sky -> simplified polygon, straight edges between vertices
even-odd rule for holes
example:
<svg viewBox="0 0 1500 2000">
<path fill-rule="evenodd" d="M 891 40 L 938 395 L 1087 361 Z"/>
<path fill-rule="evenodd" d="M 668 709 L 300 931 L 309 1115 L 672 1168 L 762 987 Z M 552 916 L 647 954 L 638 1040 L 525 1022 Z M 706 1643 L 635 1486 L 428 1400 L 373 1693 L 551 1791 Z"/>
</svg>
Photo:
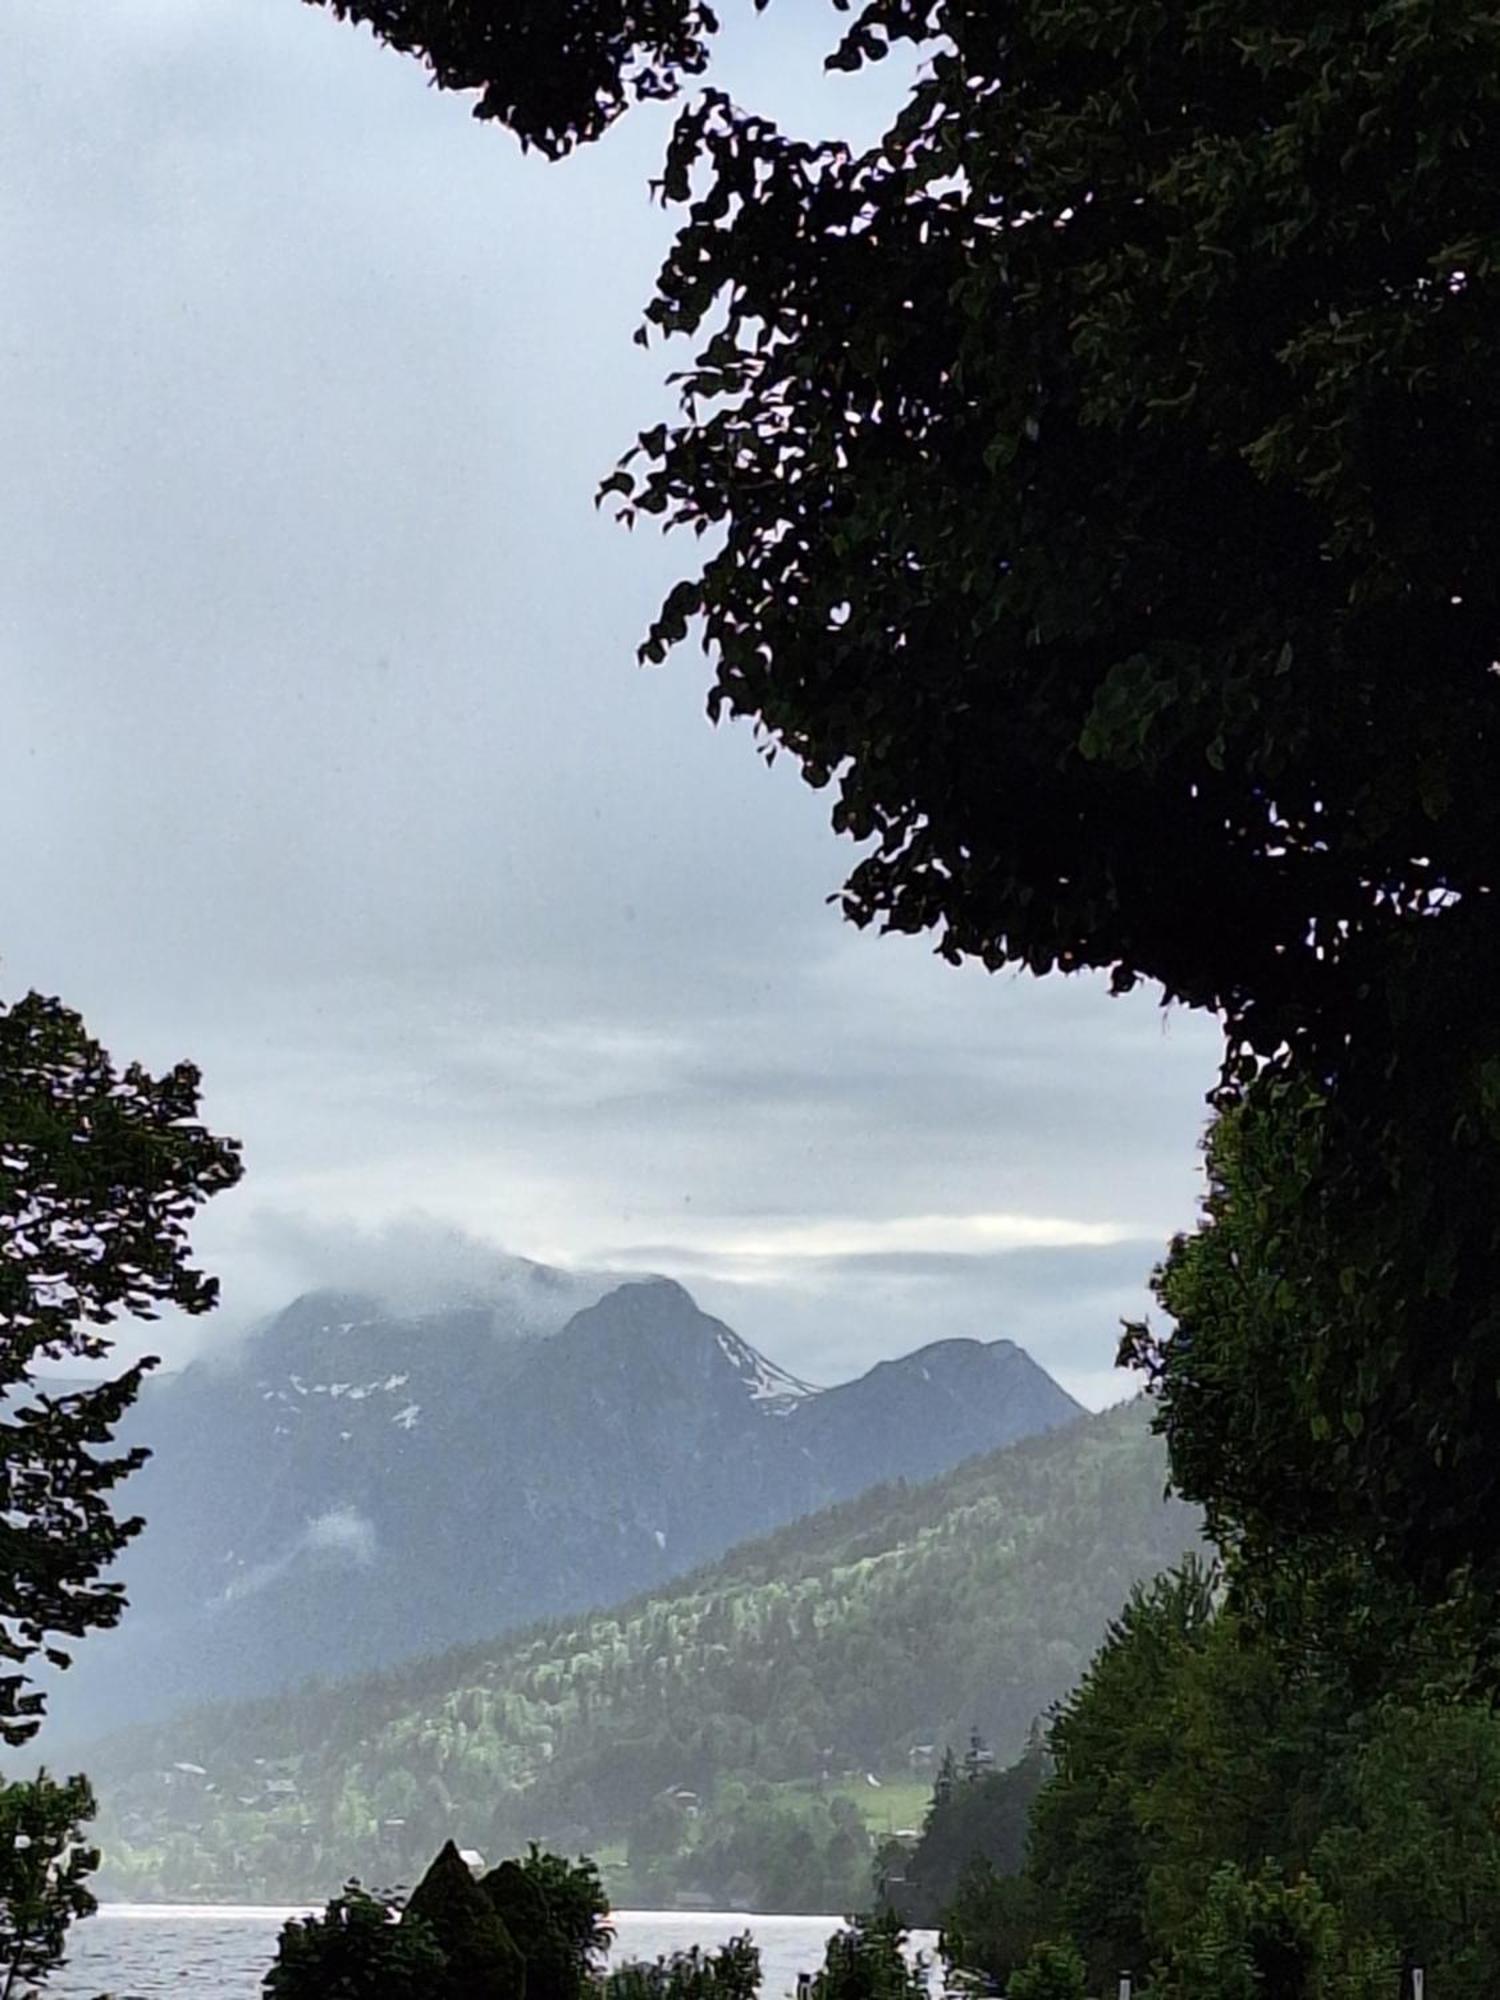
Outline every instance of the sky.
<svg viewBox="0 0 1500 2000">
<path fill-rule="evenodd" d="M 829 1382 L 937 1337 L 1015 1338 L 1092 1405 L 1129 1391 L 1110 1359 L 1156 1257 L 1196 1212 L 1204 1106 L 1219 1051 L 1214 1024 L 1083 979 L 1038 981 L 945 966 L 925 942 L 852 931 L 827 902 L 856 857 L 785 760 L 768 770 L 747 727 L 708 725 L 701 655 L 643 672 L 633 647 L 693 548 L 613 525 L 592 493 L 636 431 L 665 412 L 670 351 L 631 343 L 671 226 L 647 196 L 668 127 L 654 108 L 561 166 L 530 157 L 369 37 L 293 0 L 10 0 L 0 91 L 0 825 L 12 860 L 0 909 L 0 993 L 60 992 L 121 1059 L 201 1064 L 209 1122 L 244 1141 L 246 1181 L 204 1213 L 196 1242 L 225 1285 L 221 1313 L 155 1340 L 175 1362 L 318 1282 L 352 1284 L 394 1265 L 435 1288 L 496 1249 L 567 1264 L 669 1273 L 787 1368 Z M 822 10 L 735 11 L 716 80 L 802 132 L 873 138 L 902 77 L 824 78 Z"/>
</svg>

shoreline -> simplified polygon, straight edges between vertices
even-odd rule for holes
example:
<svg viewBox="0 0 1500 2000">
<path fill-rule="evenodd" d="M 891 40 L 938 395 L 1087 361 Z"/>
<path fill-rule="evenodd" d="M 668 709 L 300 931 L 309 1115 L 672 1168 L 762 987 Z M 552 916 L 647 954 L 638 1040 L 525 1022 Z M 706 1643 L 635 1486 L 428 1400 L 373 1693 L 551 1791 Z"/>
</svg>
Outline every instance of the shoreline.
<svg viewBox="0 0 1500 2000">
<path fill-rule="evenodd" d="M 80 1920 L 86 1922 L 104 1918 L 128 1920 L 207 1920 L 281 1922 L 320 1911 L 323 1906 L 317 1903 L 282 1905 L 179 1902 L 100 1901 L 93 1918 Z M 756 1924 L 765 1926 L 827 1924 L 832 1931 L 842 1927 L 845 1917 L 823 1913 L 772 1913 L 741 1910 L 634 1909 L 622 1908 L 611 1911 L 611 1922 L 646 1922 L 663 1927 L 676 1923 L 694 1929 L 710 1924 L 746 1925 Z"/>
</svg>

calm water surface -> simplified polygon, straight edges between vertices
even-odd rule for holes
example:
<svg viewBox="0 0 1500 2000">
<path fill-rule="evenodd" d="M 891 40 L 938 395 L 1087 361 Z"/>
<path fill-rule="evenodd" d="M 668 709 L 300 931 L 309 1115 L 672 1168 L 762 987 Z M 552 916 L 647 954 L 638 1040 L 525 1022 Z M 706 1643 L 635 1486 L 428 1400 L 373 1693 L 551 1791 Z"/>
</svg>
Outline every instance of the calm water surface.
<svg viewBox="0 0 1500 2000">
<path fill-rule="evenodd" d="M 48 1994 L 83 2000 L 107 1993 L 123 2000 L 155 2000 L 167 1994 L 195 2000 L 255 2000 L 288 1910 L 239 1906 L 108 1905 L 73 1931 L 68 1965 L 48 1986 Z M 782 2000 L 794 1991 L 798 1972 L 817 1969 L 828 1934 L 840 1926 L 838 1917 L 617 1911 L 615 1959 L 650 1958 L 695 1944 L 714 1946 L 748 1929 L 762 1952 L 764 2000 Z M 935 1935 L 921 1932 L 912 1935 L 915 1948 L 932 1951 Z"/>
</svg>

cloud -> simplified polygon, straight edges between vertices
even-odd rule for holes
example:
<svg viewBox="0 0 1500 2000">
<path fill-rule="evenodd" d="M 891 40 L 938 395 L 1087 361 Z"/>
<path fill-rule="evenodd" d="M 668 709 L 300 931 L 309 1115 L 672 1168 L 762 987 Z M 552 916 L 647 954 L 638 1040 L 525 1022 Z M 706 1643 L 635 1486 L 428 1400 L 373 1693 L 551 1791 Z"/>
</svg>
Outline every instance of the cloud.
<svg viewBox="0 0 1500 2000">
<path fill-rule="evenodd" d="M 417 1314 L 464 1303 L 503 1307 L 507 1322 L 523 1332 L 552 1332 L 617 1281 L 608 1273 L 558 1270 L 506 1252 L 503 1248 L 438 1217 L 414 1211 L 373 1226 L 346 1220 L 308 1217 L 267 1208 L 256 1211 L 251 1227 L 275 1303 L 308 1290 L 352 1291 L 368 1295 L 396 1314 Z"/>
<path fill-rule="evenodd" d="M 365 1569 L 374 1565 L 378 1550 L 378 1537 L 372 1520 L 351 1505 L 339 1505 L 308 1521 L 302 1533 L 279 1555 L 265 1559 L 239 1573 L 224 1589 L 223 1602 L 234 1602 L 258 1594 L 285 1575 L 303 1558 L 311 1557 Z"/>
<path fill-rule="evenodd" d="M 374 1564 L 377 1547 L 377 1538 L 373 1523 L 352 1506 L 338 1506 L 310 1521 L 300 1546 L 309 1553 L 334 1555 L 346 1558 L 357 1567 L 368 1568 Z"/>
<path fill-rule="evenodd" d="M 742 727 L 709 728 L 700 660 L 641 674 L 634 644 L 691 549 L 623 535 L 592 509 L 594 482 L 666 402 L 663 353 L 630 342 L 670 224 L 647 198 L 670 114 L 650 110 L 560 169 L 525 157 L 404 62 L 315 9 L 208 0 L 12 0 L 0 90 L 0 256 L 7 272 L 7 353 L 0 379 L 0 597 L 9 673 L 0 759 L 0 831 L 28 866 L 11 885 L 0 949 L 5 988 L 62 991 L 120 1058 L 201 1063 L 211 1121 L 245 1141 L 246 1184 L 205 1213 L 196 1240 L 226 1289 L 218 1322 L 151 1330 L 171 1360 L 314 1282 L 397 1290 L 491 1282 L 509 1254 L 586 1270 L 613 1260 L 703 1276 L 747 1317 L 742 1330 L 797 1373 L 850 1373 L 942 1326 L 983 1319 L 977 1260 L 999 1246 L 1061 1243 L 1052 1296 L 1025 1294 L 1026 1325 L 1106 1373 L 1114 1332 L 1086 1260 L 1125 1231 L 1155 1244 L 1192 1220 L 1204 1099 L 1218 1051 L 1212 1024 L 1107 997 L 1099 980 L 1003 980 L 938 964 L 925 941 L 853 934 L 826 904 L 855 857 L 785 760 L 767 771 Z M 822 24 L 771 11 L 729 36 L 721 82 L 804 131 L 872 132 L 901 82 L 895 61 L 853 80 L 821 73 Z M 929 1256 L 921 1279 L 867 1259 Z"/>
<path fill-rule="evenodd" d="M 1110 1244 L 1128 1240 L 1133 1233 L 1129 1225 L 1015 1213 L 935 1214 L 868 1219 L 849 1216 L 717 1232 L 710 1227 L 683 1246 L 727 1273 L 736 1271 L 753 1281 L 756 1269 L 775 1272 L 807 1259 L 822 1261 L 903 1253 L 919 1255 L 996 1249 Z M 618 1257 L 674 1256 L 674 1250 L 657 1251 L 648 1245 L 617 1252 Z"/>
<path fill-rule="evenodd" d="M 768 1283 L 714 1257 L 659 1245 L 659 1260 L 677 1270 L 703 1305 L 738 1328 L 777 1359 L 794 1352 L 801 1368 L 816 1381 L 837 1381 L 859 1371 L 873 1359 L 948 1337 L 1015 1340 L 1085 1403 L 1095 1408 L 1138 1392 L 1140 1381 L 1111 1367 L 1122 1321 L 1156 1313 L 1147 1283 L 1166 1246 L 1162 1239 L 1136 1236 L 1106 1243 L 1058 1245 L 972 1253 L 889 1252 L 813 1259 L 780 1268 Z"/>
</svg>

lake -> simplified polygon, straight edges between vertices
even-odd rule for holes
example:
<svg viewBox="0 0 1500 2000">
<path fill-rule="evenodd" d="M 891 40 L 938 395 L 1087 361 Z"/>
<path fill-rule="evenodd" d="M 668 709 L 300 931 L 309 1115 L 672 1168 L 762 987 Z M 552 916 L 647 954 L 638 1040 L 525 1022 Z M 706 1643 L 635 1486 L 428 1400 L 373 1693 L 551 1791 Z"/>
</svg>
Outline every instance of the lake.
<svg viewBox="0 0 1500 2000">
<path fill-rule="evenodd" d="M 73 1928 L 68 1965 L 47 1985 L 47 1994 L 86 2000 L 105 1993 L 123 2000 L 155 2000 L 167 1994 L 195 2000 L 256 2000 L 261 1980 L 273 1958 L 278 1930 L 290 1912 L 284 1909 L 180 1905 L 104 1905 L 96 1916 Z M 649 1958 L 697 1944 L 711 1947 L 748 1930 L 761 1950 L 764 2000 L 781 2000 L 795 1991 L 797 1973 L 818 1968 L 827 1936 L 841 1924 L 837 1917 L 748 1915 L 743 1913 L 616 1911 L 615 1960 Z M 913 1933 L 913 1947 L 930 1952 L 936 1943 L 934 1933 Z"/>
</svg>

